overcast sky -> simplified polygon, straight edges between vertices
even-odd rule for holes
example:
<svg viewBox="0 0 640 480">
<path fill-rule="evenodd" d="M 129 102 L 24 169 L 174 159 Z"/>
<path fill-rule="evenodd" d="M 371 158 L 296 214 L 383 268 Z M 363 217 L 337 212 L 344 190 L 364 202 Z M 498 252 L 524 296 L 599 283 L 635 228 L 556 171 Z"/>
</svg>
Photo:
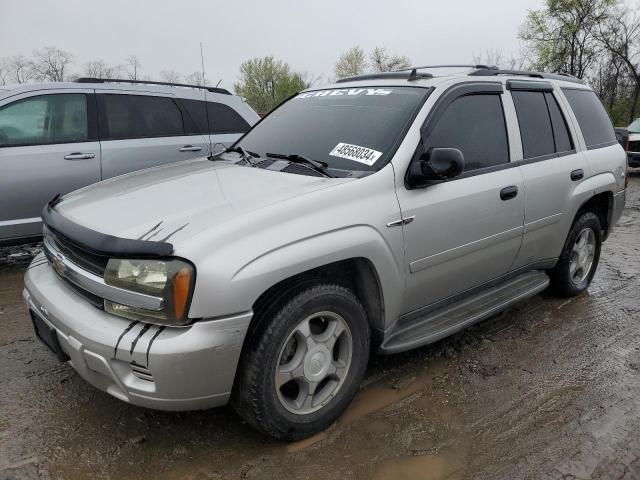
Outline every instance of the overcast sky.
<svg viewBox="0 0 640 480">
<path fill-rule="evenodd" d="M 19 54 L 30 55 L 33 50 L 46 46 L 56 46 L 75 55 L 74 71 L 81 72 L 86 61 L 103 59 L 110 64 L 122 64 L 127 56 L 133 54 L 140 58 L 144 73 L 157 78 L 161 70 L 176 70 L 184 75 L 200 69 L 199 43 L 203 41 L 207 78 L 215 84 L 221 78 L 221 85 L 230 89 L 238 78 L 239 66 L 245 59 L 271 55 L 288 62 L 293 69 L 326 79 L 333 77 L 333 65 L 341 53 L 356 44 L 368 51 L 376 46 L 384 46 L 391 52 L 409 56 L 414 64 L 471 62 L 474 53 L 481 53 L 488 49 L 501 49 L 506 57 L 520 53 L 517 33 L 528 9 L 541 7 L 542 0 L 430 0 L 394 0 L 256 0 L 252 1 L 214 0 L 104 0 L 0 0 L 0 58 Z"/>
</svg>

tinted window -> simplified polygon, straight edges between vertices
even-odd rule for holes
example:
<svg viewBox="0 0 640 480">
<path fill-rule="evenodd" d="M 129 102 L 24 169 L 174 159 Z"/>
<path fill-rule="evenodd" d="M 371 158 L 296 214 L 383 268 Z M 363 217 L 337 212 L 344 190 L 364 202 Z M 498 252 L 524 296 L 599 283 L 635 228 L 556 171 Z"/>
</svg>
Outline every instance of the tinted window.
<svg viewBox="0 0 640 480">
<path fill-rule="evenodd" d="M 208 124 L 206 106 L 205 102 L 197 100 L 187 99 L 180 99 L 187 112 L 187 116 L 185 119 L 185 133 L 190 134 L 205 134 L 208 130 Z"/>
<path fill-rule="evenodd" d="M 389 87 L 385 88 L 351 88 L 322 90 L 301 93 L 272 112 L 251 130 L 242 140 L 239 145 L 262 156 L 266 153 L 296 154 L 326 162 L 331 168 L 363 171 L 374 170 L 376 165 L 383 164 L 390 157 L 404 130 L 430 90 L 416 87 Z"/>
<path fill-rule="evenodd" d="M 58 94 L 54 95 L 46 95 L 20 100 L 0 108 L 0 146 L 37 145 L 61 143 L 82 142 L 88 140 L 87 107 L 87 102 L 85 94 Z"/>
<path fill-rule="evenodd" d="M 555 153 L 554 141 L 552 127 L 545 97 L 543 92 L 531 91 L 513 91 L 512 95 L 518 117 L 524 157 L 526 159 Z"/>
<path fill-rule="evenodd" d="M 249 130 L 250 126 L 237 112 L 227 105 L 213 102 L 207 102 L 208 108 L 209 120 L 211 128 L 210 133 L 214 134 L 237 133 L 243 133 Z"/>
<path fill-rule="evenodd" d="M 456 148 L 462 151 L 465 159 L 465 171 L 488 167 L 509 162 L 509 151 L 505 120 L 500 95 L 471 95 L 457 98 L 451 104 L 437 122 L 426 141 L 425 148 L 440 147 Z"/>
<path fill-rule="evenodd" d="M 129 95 L 106 94 L 100 95 L 102 111 L 105 125 L 101 125 L 101 138 L 106 139 L 124 139 L 175 136 L 180 136 L 184 134 L 183 120 L 182 115 L 178 107 L 172 99 L 164 97 Z"/>
<path fill-rule="evenodd" d="M 588 147 L 594 147 L 611 143 L 616 142 L 616 138 L 614 129 L 606 111 L 597 96 L 593 91 L 587 90 L 562 89 L 576 117 L 583 134 L 586 143 Z"/>
<path fill-rule="evenodd" d="M 574 148 L 570 133 L 567 126 L 566 121 L 553 94 L 549 92 L 545 92 L 545 97 L 552 123 L 553 128 L 556 151 L 560 153 L 572 150 Z"/>
</svg>

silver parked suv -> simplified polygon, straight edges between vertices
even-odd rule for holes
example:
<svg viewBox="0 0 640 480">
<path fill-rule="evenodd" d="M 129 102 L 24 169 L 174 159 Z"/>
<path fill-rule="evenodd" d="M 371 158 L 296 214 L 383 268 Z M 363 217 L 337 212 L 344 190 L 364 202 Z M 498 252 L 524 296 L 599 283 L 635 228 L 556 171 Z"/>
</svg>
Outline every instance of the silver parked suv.
<svg viewBox="0 0 640 480">
<path fill-rule="evenodd" d="M 85 78 L 73 83 L 28 84 L 0 88 L 0 245 L 33 241 L 42 236 L 40 214 L 45 203 L 55 195 L 64 194 L 90 184 L 125 173 L 180 160 L 208 156 L 216 143 L 231 145 L 259 119 L 258 115 L 239 98 L 220 88 L 204 88 L 178 84 Z"/>
<path fill-rule="evenodd" d="M 370 352 L 394 353 L 432 343 L 550 286 L 558 295 L 576 296 L 588 288 L 596 270 L 603 242 L 623 212 L 627 162 L 606 113 L 594 92 L 571 77 L 527 72 L 513 72 L 478 66 L 454 75 L 433 75 L 425 68 L 345 79 L 330 87 L 306 91 L 283 103 L 226 151 L 206 159 L 181 162 L 101 182 L 49 203 L 43 212 L 45 253 L 35 258 L 26 275 L 25 299 L 38 336 L 90 383 L 125 402 L 165 410 L 201 409 L 231 403 L 248 423 L 276 438 L 299 439 L 330 426 L 352 400 L 364 375 Z"/>
</svg>

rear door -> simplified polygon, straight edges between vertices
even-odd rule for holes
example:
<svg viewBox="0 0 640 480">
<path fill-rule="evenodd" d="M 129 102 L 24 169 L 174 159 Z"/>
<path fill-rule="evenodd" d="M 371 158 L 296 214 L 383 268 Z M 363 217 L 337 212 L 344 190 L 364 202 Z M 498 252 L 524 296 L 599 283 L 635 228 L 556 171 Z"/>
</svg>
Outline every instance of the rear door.
<svg viewBox="0 0 640 480">
<path fill-rule="evenodd" d="M 118 91 L 97 91 L 99 128 L 102 150 L 102 178 L 105 179 L 133 171 L 173 162 L 206 156 L 209 149 L 209 143 L 204 135 L 187 131 L 188 120 L 176 99 L 165 95 Z"/>
<path fill-rule="evenodd" d="M 95 97 L 91 91 L 80 89 L 55 89 L 24 94 L 3 100 L 0 104 L 0 242 L 41 235 L 40 215 L 44 205 L 57 194 L 64 194 L 100 180 L 100 146 L 97 136 Z"/>
<path fill-rule="evenodd" d="M 583 153 L 576 150 L 575 133 L 563 112 L 553 85 L 549 82 L 527 81 L 508 81 L 507 86 L 510 92 L 518 119 L 523 156 L 519 164 L 524 179 L 526 195 L 525 224 L 522 247 L 512 268 L 545 267 L 545 262 L 552 262 L 560 253 L 575 212 L 575 203 L 580 204 L 590 196 L 589 190 L 576 197 L 576 189 L 590 175 L 588 162 Z"/>
</svg>

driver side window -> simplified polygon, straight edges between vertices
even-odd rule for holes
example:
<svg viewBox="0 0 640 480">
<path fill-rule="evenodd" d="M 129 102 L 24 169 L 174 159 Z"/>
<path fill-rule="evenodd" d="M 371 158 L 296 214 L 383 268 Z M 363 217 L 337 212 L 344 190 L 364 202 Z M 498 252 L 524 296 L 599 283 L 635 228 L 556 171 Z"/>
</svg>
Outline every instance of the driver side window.
<svg viewBox="0 0 640 480">
<path fill-rule="evenodd" d="M 424 143 L 425 152 L 434 147 L 454 148 L 458 149 L 463 153 L 465 162 L 465 172 L 509 163 L 509 147 L 505 119 L 500 94 L 473 94 L 459 97 L 453 101 L 439 118 Z"/>
<path fill-rule="evenodd" d="M 82 94 L 54 94 L 32 97 L 20 100 L 0 108 L 0 147 L 41 145 L 61 143 L 71 143 L 87 141 L 88 137 L 87 106 L 86 96 Z"/>
</svg>

